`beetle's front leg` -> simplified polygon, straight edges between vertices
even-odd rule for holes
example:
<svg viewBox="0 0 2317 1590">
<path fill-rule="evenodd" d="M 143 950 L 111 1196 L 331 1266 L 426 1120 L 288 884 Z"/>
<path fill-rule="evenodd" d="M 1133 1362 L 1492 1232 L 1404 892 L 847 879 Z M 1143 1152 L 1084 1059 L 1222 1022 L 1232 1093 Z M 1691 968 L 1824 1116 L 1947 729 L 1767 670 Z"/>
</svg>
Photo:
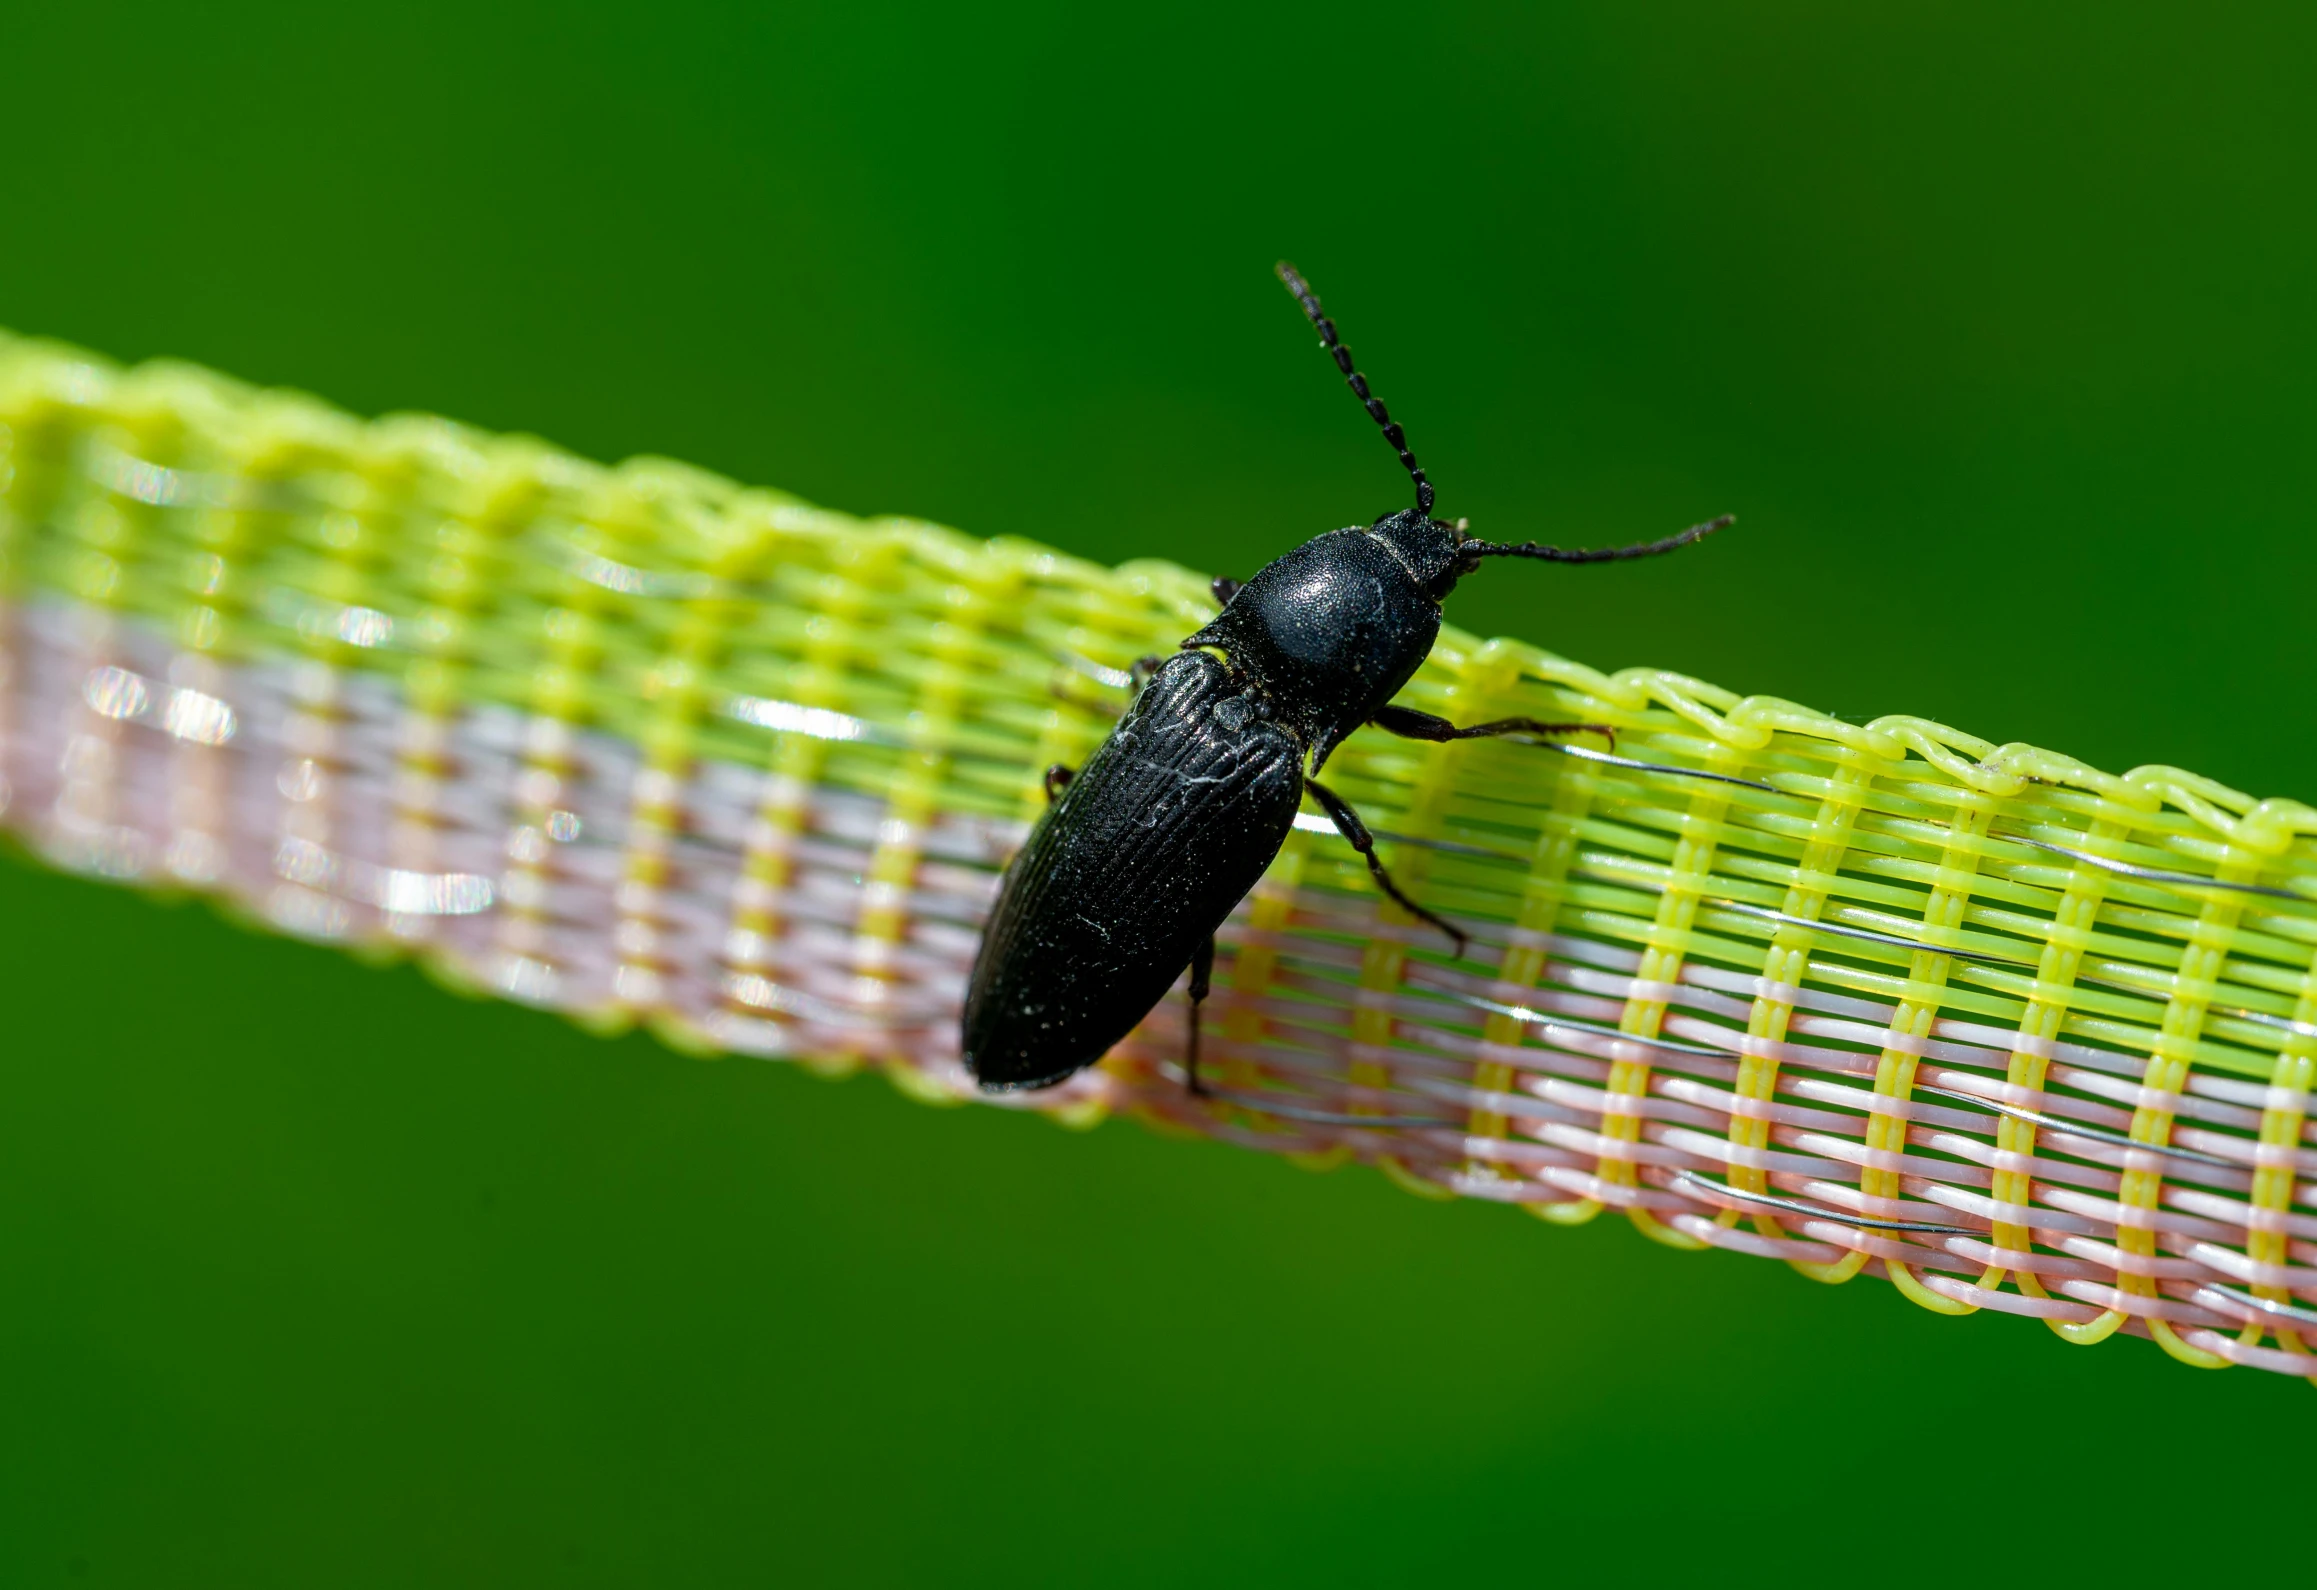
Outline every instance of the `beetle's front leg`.
<svg viewBox="0 0 2317 1590">
<path fill-rule="evenodd" d="M 1190 965 L 1189 1006 L 1185 1063 L 1186 1089 L 1194 1095 L 1204 1097 L 1210 1093 L 1200 1076 L 1201 1008 L 1211 990 L 1211 978 L 1216 946 L 1214 937 L 1210 934 L 1195 953 Z"/>
<path fill-rule="evenodd" d="M 1587 723 L 1548 723 L 1524 717 L 1506 718 L 1461 728 L 1442 718 L 1404 707 L 1386 705 L 1369 720 L 1375 726 L 1400 737 L 1439 743 L 1458 740 L 1521 734 L 1548 735 L 1595 733 L 1606 737 L 1612 752 L 1615 748 L 1615 728 Z"/>
<path fill-rule="evenodd" d="M 1323 807 L 1341 835 L 1364 859 L 1370 872 L 1386 895 L 1418 918 L 1436 927 L 1452 939 L 1457 957 L 1464 955 L 1469 936 L 1445 919 L 1417 904 L 1396 885 L 1376 854 L 1373 836 L 1351 806 L 1326 786 L 1307 778 L 1304 786 Z"/>
</svg>

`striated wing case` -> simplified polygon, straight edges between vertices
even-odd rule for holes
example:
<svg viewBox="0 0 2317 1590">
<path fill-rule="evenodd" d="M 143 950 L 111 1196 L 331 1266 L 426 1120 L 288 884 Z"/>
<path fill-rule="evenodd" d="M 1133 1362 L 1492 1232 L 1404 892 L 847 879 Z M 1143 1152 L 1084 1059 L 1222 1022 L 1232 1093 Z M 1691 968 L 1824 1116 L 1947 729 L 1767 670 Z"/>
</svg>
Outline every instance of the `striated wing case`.
<svg viewBox="0 0 2317 1590">
<path fill-rule="evenodd" d="M 1035 1087 L 1052 1083 L 1099 1059 L 1146 1015 L 1267 867 L 1293 824 L 1302 791 L 1297 744 L 1283 728 L 1261 718 L 1211 655 L 1187 651 L 1168 660 L 1034 831 L 1005 876 L 968 988 L 961 1036 L 967 1065 L 987 1087 Z"/>
</svg>

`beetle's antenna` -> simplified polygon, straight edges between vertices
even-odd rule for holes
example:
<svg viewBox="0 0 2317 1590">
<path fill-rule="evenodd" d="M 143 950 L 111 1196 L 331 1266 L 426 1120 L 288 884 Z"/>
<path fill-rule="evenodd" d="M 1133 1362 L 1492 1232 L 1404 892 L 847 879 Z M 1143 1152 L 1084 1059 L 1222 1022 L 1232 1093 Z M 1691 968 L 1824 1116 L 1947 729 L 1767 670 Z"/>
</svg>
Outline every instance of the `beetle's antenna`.
<svg viewBox="0 0 2317 1590">
<path fill-rule="evenodd" d="M 1416 485 L 1418 511 L 1429 517 L 1435 498 L 1434 489 L 1410 451 L 1401 426 L 1392 420 L 1384 403 L 1372 394 L 1364 376 L 1356 370 L 1351 352 L 1339 341 L 1334 323 L 1325 316 L 1313 290 L 1289 262 L 1282 260 L 1274 267 L 1279 277 L 1299 302 L 1346 381 L 1380 428 Z"/>
<path fill-rule="evenodd" d="M 1589 563 L 1628 560 L 1664 554 L 1697 541 L 1734 523 L 1735 515 L 1726 514 L 1658 540 L 1614 548 L 1568 549 L 1541 545 L 1532 541 L 1516 545 L 1467 539 L 1458 546 L 1460 556 L 1473 559 L 1495 556 L 1514 556 L 1568 563 Z"/>
</svg>

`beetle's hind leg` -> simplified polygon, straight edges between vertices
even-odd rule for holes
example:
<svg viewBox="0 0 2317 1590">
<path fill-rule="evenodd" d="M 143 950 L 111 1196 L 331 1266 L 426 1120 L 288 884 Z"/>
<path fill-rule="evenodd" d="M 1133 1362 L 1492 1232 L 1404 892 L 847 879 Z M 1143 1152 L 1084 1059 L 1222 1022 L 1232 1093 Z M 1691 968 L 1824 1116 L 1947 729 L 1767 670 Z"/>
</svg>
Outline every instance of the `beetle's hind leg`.
<svg viewBox="0 0 2317 1590">
<path fill-rule="evenodd" d="M 1135 660 L 1129 671 L 1130 684 L 1133 691 L 1138 695 L 1163 665 L 1165 659 L 1155 655 L 1145 655 Z"/>
<path fill-rule="evenodd" d="M 1057 763 L 1049 766 L 1043 776 L 1043 785 L 1049 805 L 1053 804 L 1070 785 L 1075 776 L 1074 770 L 1063 764 Z"/>
<path fill-rule="evenodd" d="M 1211 980 L 1216 944 L 1211 934 L 1203 942 L 1190 963 L 1189 1002 L 1184 1070 L 1187 1090 L 1195 1096 L 1210 1096 L 1200 1074 L 1201 1026 L 1201 1007 L 1211 991 Z"/>
<path fill-rule="evenodd" d="M 1386 895 L 1413 915 L 1437 928 L 1450 938 L 1459 957 L 1463 955 L 1468 943 L 1468 935 L 1445 919 L 1418 904 L 1398 887 L 1376 853 L 1373 836 L 1351 806 L 1326 786 L 1307 778 L 1304 786 L 1324 808 L 1340 834 L 1363 857 L 1371 874 Z"/>
<path fill-rule="evenodd" d="M 1375 726 L 1400 737 L 1439 743 L 1467 739 L 1523 734 L 1546 736 L 1582 733 L 1600 734 L 1615 749 L 1615 729 L 1609 726 L 1577 722 L 1549 723 L 1523 717 L 1506 718 L 1461 728 L 1442 718 L 1408 708 L 1386 705 L 1369 720 Z"/>
</svg>

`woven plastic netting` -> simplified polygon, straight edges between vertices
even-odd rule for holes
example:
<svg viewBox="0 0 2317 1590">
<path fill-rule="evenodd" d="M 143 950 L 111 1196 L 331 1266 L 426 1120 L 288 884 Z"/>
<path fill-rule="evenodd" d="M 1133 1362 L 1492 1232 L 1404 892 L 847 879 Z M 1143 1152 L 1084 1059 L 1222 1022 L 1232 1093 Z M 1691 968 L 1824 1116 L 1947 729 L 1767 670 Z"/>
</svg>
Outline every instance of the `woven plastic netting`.
<svg viewBox="0 0 2317 1590">
<path fill-rule="evenodd" d="M 2317 1372 L 2317 1139 L 2308 1118 L 2317 1033 L 2317 812 L 2159 766 L 2119 775 L 1902 716 L 1863 726 L 1659 671 L 1601 674 L 1525 645 L 1447 632 L 1404 700 L 1463 722 L 1515 715 L 1613 725 L 1617 749 L 1354 737 L 1331 779 L 1382 832 L 1397 877 L 1472 933 L 1465 957 L 1378 899 L 1353 852 L 1312 818 L 1226 928 L 1207 1025 L 1218 1103 L 1183 1091 L 1179 994 L 1098 1070 L 1010 1104 L 1085 1124 L 1112 1110 L 1317 1163 L 1369 1159 L 1414 1190 L 1504 1201 L 1564 1224 L 1615 1209 L 1661 1242 L 1753 1252 L 1828 1282 L 1879 1273 L 1928 1309 L 2029 1313 L 2079 1343 L 2127 1330 L 2192 1363 Z M 658 459 L 608 468 L 429 417 L 359 421 L 312 400 L 165 363 L 122 372 L 74 349 L 0 339 L 0 763 L 8 827 L 53 866 L 155 889 L 197 892 L 292 935 L 410 953 L 441 978 L 612 1028 L 642 1022 L 681 1048 L 880 1068 L 921 1099 L 979 1099 L 956 1059 L 955 1017 L 982 914 L 1056 763 L 1081 763 L 1125 704 L 1133 658 L 1169 649 L 1213 610 L 1204 579 L 1162 562 L 1103 569 L 1034 545 L 897 520 L 859 521 Z"/>
</svg>

